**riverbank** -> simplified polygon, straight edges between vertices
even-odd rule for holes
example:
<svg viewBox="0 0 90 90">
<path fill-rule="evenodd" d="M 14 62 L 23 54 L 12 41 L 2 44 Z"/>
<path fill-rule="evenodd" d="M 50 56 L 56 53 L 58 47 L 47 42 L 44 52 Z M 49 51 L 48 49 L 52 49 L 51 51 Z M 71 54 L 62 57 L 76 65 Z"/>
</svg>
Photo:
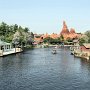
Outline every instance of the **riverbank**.
<svg viewBox="0 0 90 90">
<path fill-rule="evenodd" d="M 70 47 L 74 45 L 50 45 L 52 44 L 48 45 L 50 47 L 61 46 L 66 47 Z"/>
<path fill-rule="evenodd" d="M 71 53 L 73 55 L 76 57 L 82 58 L 88 60 L 90 60 L 90 49 L 89 44 L 84 44 L 81 46 L 76 46 L 70 47 Z"/>
</svg>

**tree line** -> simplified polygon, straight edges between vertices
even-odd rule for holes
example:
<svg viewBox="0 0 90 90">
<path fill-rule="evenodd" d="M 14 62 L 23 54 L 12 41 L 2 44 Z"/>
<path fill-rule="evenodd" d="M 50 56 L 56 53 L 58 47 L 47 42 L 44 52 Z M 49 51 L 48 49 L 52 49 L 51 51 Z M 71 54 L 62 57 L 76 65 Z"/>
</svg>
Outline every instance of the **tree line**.
<svg viewBox="0 0 90 90">
<path fill-rule="evenodd" d="M 87 30 L 84 34 L 83 33 L 79 39 L 79 44 L 82 45 L 84 44 L 82 43 L 90 43 L 90 30 Z"/>
<path fill-rule="evenodd" d="M 23 28 L 23 27 L 16 24 L 12 25 L 9 25 L 4 22 L 3 21 L 0 25 L 0 39 L 6 42 L 11 43 L 15 45 L 16 44 L 20 46 L 32 44 L 34 36 L 33 32 L 30 32 L 29 28 L 27 27 Z"/>
</svg>

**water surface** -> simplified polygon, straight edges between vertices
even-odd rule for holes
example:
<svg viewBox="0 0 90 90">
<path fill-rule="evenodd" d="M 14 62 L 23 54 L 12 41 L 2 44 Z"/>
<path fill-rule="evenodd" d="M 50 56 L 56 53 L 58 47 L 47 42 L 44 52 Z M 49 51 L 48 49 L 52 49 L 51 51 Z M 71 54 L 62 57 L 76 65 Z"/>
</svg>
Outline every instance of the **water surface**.
<svg viewBox="0 0 90 90">
<path fill-rule="evenodd" d="M 29 50 L 28 51 L 21 53 L 19 53 L 15 55 L 10 55 L 5 57 L 1 57 L 0 60 L 0 90 L 90 90 L 90 62 L 88 62 L 85 60 L 81 60 L 80 58 L 76 58 L 72 55 L 70 55 L 70 52 L 68 48 L 58 49 L 57 50 L 57 54 L 52 55 L 54 54 L 50 53 L 52 52 L 52 48 L 43 48 L 39 49 Z"/>
</svg>

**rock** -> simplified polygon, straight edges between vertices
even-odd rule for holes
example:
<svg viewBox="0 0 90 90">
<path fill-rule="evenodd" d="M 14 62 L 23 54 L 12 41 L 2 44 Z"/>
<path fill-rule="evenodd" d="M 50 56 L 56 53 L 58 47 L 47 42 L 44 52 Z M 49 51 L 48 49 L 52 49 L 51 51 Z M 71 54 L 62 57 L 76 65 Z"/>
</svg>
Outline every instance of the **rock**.
<svg viewBox="0 0 90 90">
<path fill-rule="evenodd" d="M 61 35 L 65 34 L 69 34 L 69 30 L 67 26 L 65 21 L 63 21 L 63 26 L 62 30 L 60 34 L 63 34 Z"/>
</svg>

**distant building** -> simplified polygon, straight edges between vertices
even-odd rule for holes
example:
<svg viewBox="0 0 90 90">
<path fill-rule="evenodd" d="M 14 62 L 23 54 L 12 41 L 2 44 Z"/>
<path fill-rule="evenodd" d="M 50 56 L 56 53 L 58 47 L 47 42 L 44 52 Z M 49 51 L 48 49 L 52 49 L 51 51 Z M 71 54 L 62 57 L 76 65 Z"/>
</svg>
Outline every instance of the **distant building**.
<svg viewBox="0 0 90 90">
<path fill-rule="evenodd" d="M 11 49 L 11 44 L 0 40 L 0 50 L 6 51 Z"/>
<path fill-rule="evenodd" d="M 70 29 L 70 32 L 67 26 L 65 21 L 63 21 L 63 27 L 61 33 L 60 31 L 60 35 L 63 35 L 64 39 L 65 40 L 70 39 L 74 39 L 79 38 L 80 34 L 77 34 L 73 28 Z"/>
<path fill-rule="evenodd" d="M 63 27 L 60 33 L 59 34 L 53 33 L 49 35 L 48 33 L 44 34 L 34 34 L 34 42 L 35 44 L 42 43 L 44 41 L 42 40 L 48 37 L 55 39 L 59 38 L 61 35 L 63 36 L 64 40 L 71 39 L 77 39 L 81 37 L 81 34 L 80 33 L 76 33 L 74 29 L 72 28 L 69 30 L 67 26 L 65 21 L 63 21 Z"/>
<path fill-rule="evenodd" d="M 80 48 L 75 48 L 74 51 L 74 55 L 78 57 L 84 58 L 88 60 L 90 60 L 90 43 L 85 43 L 81 46 L 78 47 Z"/>
<path fill-rule="evenodd" d="M 16 53 L 21 52 L 22 52 L 22 49 L 20 48 L 12 48 L 12 45 L 11 44 L 0 40 L 0 56 L 3 56 Z"/>
</svg>

